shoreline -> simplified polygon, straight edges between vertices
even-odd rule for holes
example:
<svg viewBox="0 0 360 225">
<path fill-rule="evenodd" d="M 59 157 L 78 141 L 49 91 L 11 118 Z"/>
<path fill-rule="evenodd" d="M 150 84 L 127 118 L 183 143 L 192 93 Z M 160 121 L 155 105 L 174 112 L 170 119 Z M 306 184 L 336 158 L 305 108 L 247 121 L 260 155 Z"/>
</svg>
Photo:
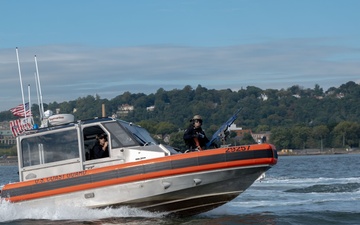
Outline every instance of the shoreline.
<svg viewBox="0 0 360 225">
<path fill-rule="evenodd" d="M 344 149 L 337 149 L 331 148 L 333 149 L 326 149 L 322 150 L 318 149 L 286 149 L 278 150 L 278 155 L 281 156 L 295 156 L 314 155 L 330 155 L 349 154 L 360 154 L 360 150 L 358 149 L 354 150 Z"/>
<path fill-rule="evenodd" d="M 18 165 L 18 161 L 17 157 L 9 157 L 5 158 L 0 158 L 0 166 L 5 166 L 12 165 L 10 166 L 14 165 Z"/>
</svg>

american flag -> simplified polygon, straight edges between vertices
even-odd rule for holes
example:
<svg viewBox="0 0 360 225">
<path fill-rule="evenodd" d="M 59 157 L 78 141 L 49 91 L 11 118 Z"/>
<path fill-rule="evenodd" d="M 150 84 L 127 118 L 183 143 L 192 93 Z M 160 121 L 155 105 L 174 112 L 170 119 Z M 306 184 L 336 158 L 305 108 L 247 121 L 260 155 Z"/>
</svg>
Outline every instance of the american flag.
<svg viewBox="0 0 360 225">
<path fill-rule="evenodd" d="M 24 109 L 24 105 L 22 104 L 19 105 L 15 107 L 10 109 L 10 110 L 13 114 L 14 116 L 23 117 L 28 117 L 32 116 L 31 110 L 29 108 L 29 103 L 25 103 L 25 107 L 26 114 L 25 116 Z"/>
<path fill-rule="evenodd" d="M 21 134 L 27 130 L 31 130 L 32 128 L 32 118 L 30 117 L 26 117 L 28 118 L 24 118 L 16 120 L 10 121 L 10 128 L 14 137 L 15 137 Z"/>
</svg>

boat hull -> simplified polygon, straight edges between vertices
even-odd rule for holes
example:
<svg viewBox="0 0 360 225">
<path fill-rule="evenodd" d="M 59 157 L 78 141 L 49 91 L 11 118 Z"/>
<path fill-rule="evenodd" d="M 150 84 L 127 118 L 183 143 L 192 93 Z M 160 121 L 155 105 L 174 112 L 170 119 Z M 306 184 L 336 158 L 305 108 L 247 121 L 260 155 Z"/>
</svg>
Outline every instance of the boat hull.
<svg viewBox="0 0 360 225">
<path fill-rule="evenodd" d="M 87 170 L 46 179 L 41 179 L 5 185 L 1 194 L 2 198 L 14 203 L 19 202 L 33 206 L 39 204 L 51 204 L 60 205 L 67 204 L 95 208 L 129 206 L 157 212 L 164 212 L 170 216 L 189 216 L 208 211 L 232 200 L 244 191 L 264 172 L 277 162 L 276 149 L 271 145 L 258 145 L 254 147 L 235 147 L 182 154 L 159 158 L 146 160 L 138 162 Z"/>
<path fill-rule="evenodd" d="M 263 167 L 249 168 L 238 168 L 230 170 L 222 170 L 205 173 L 199 173 L 186 176 L 176 177 L 166 180 L 174 184 L 186 183 L 186 188 L 170 191 L 157 195 L 126 202 L 122 204 L 151 211 L 160 212 L 167 212 L 169 216 L 191 216 L 211 210 L 224 204 L 232 200 L 245 191 L 263 171 L 264 172 L 271 167 L 264 165 Z M 161 185 L 149 185 L 153 187 L 161 189 Z"/>
</svg>

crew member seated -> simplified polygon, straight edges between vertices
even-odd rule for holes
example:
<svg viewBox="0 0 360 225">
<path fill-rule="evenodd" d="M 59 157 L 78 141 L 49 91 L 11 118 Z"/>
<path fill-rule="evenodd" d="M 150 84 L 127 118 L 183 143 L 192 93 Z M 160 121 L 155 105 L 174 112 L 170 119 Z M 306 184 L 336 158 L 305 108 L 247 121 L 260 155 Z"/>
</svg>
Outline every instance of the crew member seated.
<svg viewBox="0 0 360 225">
<path fill-rule="evenodd" d="M 91 158 L 96 159 L 100 158 L 109 157 L 108 143 L 107 136 L 104 132 L 103 134 L 97 135 L 96 140 L 96 142 L 92 150 Z"/>
</svg>

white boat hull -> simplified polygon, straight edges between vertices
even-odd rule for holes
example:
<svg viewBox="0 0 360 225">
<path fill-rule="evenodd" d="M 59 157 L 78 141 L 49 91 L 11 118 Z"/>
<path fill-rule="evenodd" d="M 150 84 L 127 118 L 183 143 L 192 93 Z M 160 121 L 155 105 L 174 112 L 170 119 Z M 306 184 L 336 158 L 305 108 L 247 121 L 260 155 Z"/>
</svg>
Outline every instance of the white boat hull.
<svg viewBox="0 0 360 225">
<path fill-rule="evenodd" d="M 190 216 L 205 212 L 224 204 L 235 198 L 248 188 L 263 172 L 270 168 L 270 164 L 253 167 L 243 167 L 205 172 L 194 173 L 182 175 L 141 181 L 130 183 L 114 185 L 58 195 L 37 199 L 20 202 L 18 204 L 33 206 L 43 204 L 47 204 L 63 206 L 64 204 L 82 207 L 96 208 L 128 206 L 156 212 L 166 212 L 167 215 L 184 216 Z"/>
</svg>

